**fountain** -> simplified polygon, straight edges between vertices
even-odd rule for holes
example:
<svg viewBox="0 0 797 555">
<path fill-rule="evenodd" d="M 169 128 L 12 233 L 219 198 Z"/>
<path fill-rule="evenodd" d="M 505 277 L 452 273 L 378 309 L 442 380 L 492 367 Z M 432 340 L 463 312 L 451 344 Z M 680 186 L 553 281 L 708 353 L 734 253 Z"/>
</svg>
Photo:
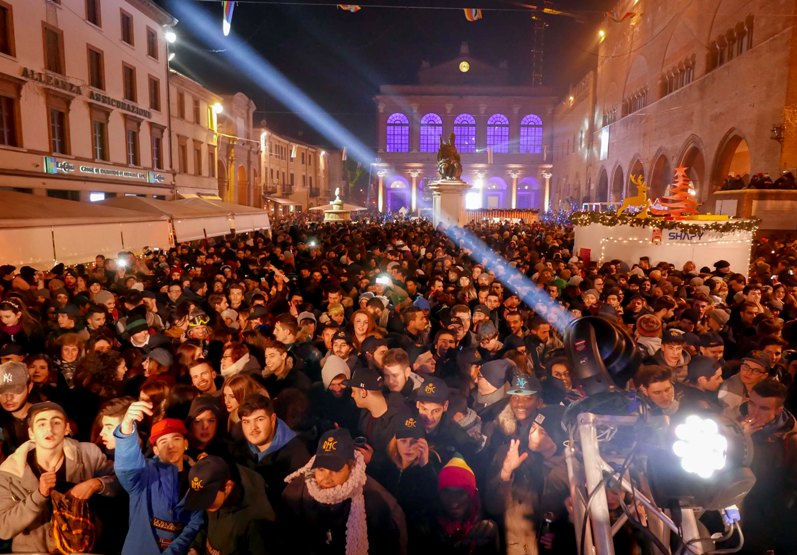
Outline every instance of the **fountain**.
<svg viewBox="0 0 797 555">
<path fill-rule="evenodd" d="M 331 208 L 325 209 L 324 212 L 324 222 L 347 222 L 351 221 L 351 214 L 352 210 L 344 207 L 344 203 L 340 197 L 340 189 L 336 187 L 335 194 L 335 199 L 330 202 Z"/>
</svg>

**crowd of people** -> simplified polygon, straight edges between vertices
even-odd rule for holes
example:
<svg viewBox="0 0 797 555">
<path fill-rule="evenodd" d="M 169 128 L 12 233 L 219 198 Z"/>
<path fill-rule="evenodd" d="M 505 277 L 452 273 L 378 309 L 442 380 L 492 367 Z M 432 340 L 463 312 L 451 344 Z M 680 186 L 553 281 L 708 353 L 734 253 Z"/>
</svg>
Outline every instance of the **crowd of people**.
<svg viewBox="0 0 797 555">
<path fill-rule="evenodd" d="M 467 230 L 500 256 L 500 260 L 467 249 L 424 221 L 325 225 L 285 221 L 269 233 L 209 240 L 79 265 L 48 269 L 0 266 L 0 420 L 3 460 L 0 466 L 0 536 L 12 552 L 160 554 L 327 553 L 577 553 L 564 448 L 563 411 L 586 397 L 559 334 L 546 317 L 555 303 L 574 317 L 598 314 L 625 328 L 635 338 L 642 362 L 627 385 L 652 411 L 676 419 L 695 412 L 731 417 L 751 438 L 755 448 L 751 466 L 757 480 L 741 507 L 746 554 L 797 554 L 797 423 L 792 415 L 797 405 L 797 329 L 790 324 L 797 316 L 797 243 L 780 240 L 758 242 L 751 273 L 720 260 L 708 268 L 649 260 L 590 262 L 573 255 L 573 228 L 541 223 L 473 223 Z M 650 538 L 626 521 L 613 540 L 618 554 L 653 553 Z M 610 484 L 609 506 L 613 522 L 621 518 L 628 497 Z"/>
<path fill-rule="evenodd" d="M 794 174 L 790 171 L 785 171 L 774 181 L 768 173 L 761 172 L 748 176 L 744 176 L 731 172 L 725 179 L 721 188 L 722 191 L 749 189 L 779 189 L 792 190 L 797 189 L 797 185 Z"/>
</svg>

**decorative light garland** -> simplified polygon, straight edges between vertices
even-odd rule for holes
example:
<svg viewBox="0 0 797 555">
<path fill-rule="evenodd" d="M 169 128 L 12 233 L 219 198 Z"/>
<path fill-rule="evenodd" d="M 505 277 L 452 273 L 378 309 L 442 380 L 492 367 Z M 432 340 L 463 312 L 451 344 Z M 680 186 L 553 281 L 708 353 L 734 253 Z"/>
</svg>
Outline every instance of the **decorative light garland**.
<svg viewBox="0 0 797 555">
<path fill-rule="evenodd" d="M 600 240 L 600 247 L 601 251 L 598 263 L 601 264 L 606 260 L 606 251 L 607 245 L 613 243 L 626 245 L 632 243 L 649 246 L 655 248 L 661 246 L 651 243 L 650 239 L 645 238 L 607 237 Z M 699 241 L 689 244 L 693 247 L 725 245 L 732 245 L 751 244 L 751 240 L 746 239 L 740 240 Z M 751 256 L 748 249 L 747 263 L 745 267 L 748 272 L 751 265 Z"/>
<path fill-rule="evenodd" d="M 756 232 L 761 222 L 759 218 L 725 220 L 707 224 L 692 223 L 688 220 L 670 220 L 659 218 L 644 218 L 640 219 L 623 214 L 618 215 L 610 212 L 595 212 L 575 211 L 570 216 L 570 224 L 584 227 L 595 224 L 611 227 L 622 225 L 627 225 L 633 227 L 647 227 L 679 231 L 692 234 L 702 232 L 732 233 L 741 231 Z"/>
</svg>

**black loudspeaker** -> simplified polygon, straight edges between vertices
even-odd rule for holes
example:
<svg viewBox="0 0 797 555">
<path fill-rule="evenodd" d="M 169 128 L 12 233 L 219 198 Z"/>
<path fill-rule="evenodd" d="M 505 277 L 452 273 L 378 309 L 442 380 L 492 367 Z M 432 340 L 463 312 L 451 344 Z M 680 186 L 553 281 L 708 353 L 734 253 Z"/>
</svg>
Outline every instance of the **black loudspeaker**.
<svg viewBox="0 0 797 555">
<path fill-rule="evenodd" d="M 568 325 L 564 334 L 565 349 L 571 364 L 574 379 L 584 390 L 589 395 L 611 390 L 616 387 L 623 389 L 628 380 L 632 378 L 640 363 L 641 358 L 634 341 L 626 330 L 614 322 L 603 317 L 590 315 L 573 320 Z"/>
</svg>

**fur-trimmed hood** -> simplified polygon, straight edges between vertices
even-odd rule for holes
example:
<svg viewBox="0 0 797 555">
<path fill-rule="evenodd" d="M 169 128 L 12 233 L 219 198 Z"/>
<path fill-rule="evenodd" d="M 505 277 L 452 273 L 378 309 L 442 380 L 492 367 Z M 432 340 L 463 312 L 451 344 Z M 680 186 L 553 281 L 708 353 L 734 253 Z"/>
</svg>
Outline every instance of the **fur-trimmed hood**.
<svg viewBox="0 0 797 555">
<path fill-rule="evenodd" d="M 506 437 L 513 437 L 517 435 L 518 429 L 518 422 L 513 412 L 510 404 L 507 404 L 501 412 L 497 415 L 496 420 L 497 424 Z"/>
</svg>

